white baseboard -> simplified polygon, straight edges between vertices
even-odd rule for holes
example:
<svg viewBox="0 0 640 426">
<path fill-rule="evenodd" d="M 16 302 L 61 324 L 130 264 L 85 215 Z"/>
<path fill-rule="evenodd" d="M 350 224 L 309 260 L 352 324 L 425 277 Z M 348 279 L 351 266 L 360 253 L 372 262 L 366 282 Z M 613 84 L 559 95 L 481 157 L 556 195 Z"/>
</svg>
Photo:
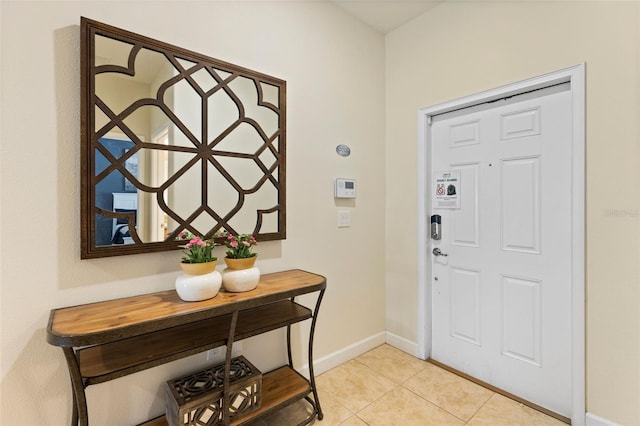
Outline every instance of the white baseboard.
<svg viewBox="0 0 640 426">
<path fill-rule="evenodd" d="M 418 357 L 417 343 L 409 340 L 402 337 L 386 331 L 386 343 L 413 356 Z"/>
<path fill-rule="evenodd" d="M 314 361 L 314 373 L 316 377 L 320 374 L 338 366 L 372 349 L 385 343 L 385 332 L 381 332 L 346 347 L 340 350 L 325 356 Z M 309 376 L 307 363 L 300 368 L 299 372 L 304 376 L 308 378 Z"/>
<path fill-rule="evenodd" d="M 619 424 L 591 413 L 586 412 L 586 426 L 621 426 Z"/>
<path fill-rule="evenodd" d="M 314 361 L 314 372 L 316 376 L 351 360 L 368 351 L 386 343 L 413 356 L 417 356 L 417 343 L 413 342 L 395 334 L 387 332 L 381 332 L 346 347 L 340 350 L 325 356 Z M 304 364 L 299 371 L 305 377 L 309 378 L 308 364 Z"/>
</svg>

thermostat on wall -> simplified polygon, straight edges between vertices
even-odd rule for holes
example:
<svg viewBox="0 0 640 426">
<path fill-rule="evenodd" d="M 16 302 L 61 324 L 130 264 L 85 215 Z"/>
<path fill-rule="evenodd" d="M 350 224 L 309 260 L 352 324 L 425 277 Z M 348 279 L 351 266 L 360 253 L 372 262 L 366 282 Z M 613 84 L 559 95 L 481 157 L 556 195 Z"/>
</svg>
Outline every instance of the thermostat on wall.
<svg viewBox="0 0 640 426">
<path fill-rule="evenodd" d="M 335 180 L 335 198 L 356 198 L 356 180 L 353 179 L 337 178 Z"/>
</svg>

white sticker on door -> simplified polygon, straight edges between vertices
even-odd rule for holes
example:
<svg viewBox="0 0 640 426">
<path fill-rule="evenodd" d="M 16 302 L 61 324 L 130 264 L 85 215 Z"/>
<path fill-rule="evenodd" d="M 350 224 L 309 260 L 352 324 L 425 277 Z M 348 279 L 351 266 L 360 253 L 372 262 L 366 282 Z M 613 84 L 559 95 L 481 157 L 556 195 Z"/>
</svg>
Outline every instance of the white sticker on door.
<svg viewBox="0 0 640 426">
<path fill-rule="evenodd" d="M 433 180 L 433 187 L 432 191 L 433 197 L 432 203 L 434 209 L 460 209 L 461 177 L 460 179 L 461 174 L 459 170 L 457 171 L 439 171 L 435 172 Z"/>
</svg>

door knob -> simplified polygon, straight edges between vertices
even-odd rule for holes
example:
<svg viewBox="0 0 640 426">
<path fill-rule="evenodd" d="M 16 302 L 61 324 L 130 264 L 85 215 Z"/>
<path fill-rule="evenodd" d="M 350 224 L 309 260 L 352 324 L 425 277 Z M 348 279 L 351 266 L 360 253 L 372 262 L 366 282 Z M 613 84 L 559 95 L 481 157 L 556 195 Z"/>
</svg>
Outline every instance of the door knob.
<svg viewBox="0 0 640 426">
<path fill-rule="evenodd" d="M 444 253 L 439 249 L 441 248 L 434 248 L 432 251 L 432 253 L 436 256 L 448 256 L 448 254 Z"/>
</svg>

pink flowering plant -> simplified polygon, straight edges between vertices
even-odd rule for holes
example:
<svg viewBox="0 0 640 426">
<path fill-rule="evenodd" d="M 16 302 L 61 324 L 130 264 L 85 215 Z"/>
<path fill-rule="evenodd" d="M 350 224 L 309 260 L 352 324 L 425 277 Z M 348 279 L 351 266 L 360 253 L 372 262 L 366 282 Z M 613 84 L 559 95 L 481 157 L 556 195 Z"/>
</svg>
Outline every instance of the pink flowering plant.
<svg viewBox="0 0 640 426">
<path fill-rule="evenodd" d="M 218 235 L 225 238 L 224 244 L 228 249 L 225 254 L 228 258 L 235 259 L 251 258 L 257 256 L 257 253 L 252 252 L 252 247 L 256 245 L 257 242 L 254 236 L 250 234 L 242 234 L 234 235 L 222 230 Z"/>
<path fill-rule="evenodd" d="M 205 263 L 215 261 L 218 259 L 213 254 L 213 248 L 215 244 L 212 240 L 204 240 L 199 236 L 195 236 L 189 233 L 184 234 L 185 239 L 189 238 L 189 241 L 185 246 L 180 246 L 186 250 L 182 252 L 186 255 L 182 257 L 182 263 Z"/>
</svg>

